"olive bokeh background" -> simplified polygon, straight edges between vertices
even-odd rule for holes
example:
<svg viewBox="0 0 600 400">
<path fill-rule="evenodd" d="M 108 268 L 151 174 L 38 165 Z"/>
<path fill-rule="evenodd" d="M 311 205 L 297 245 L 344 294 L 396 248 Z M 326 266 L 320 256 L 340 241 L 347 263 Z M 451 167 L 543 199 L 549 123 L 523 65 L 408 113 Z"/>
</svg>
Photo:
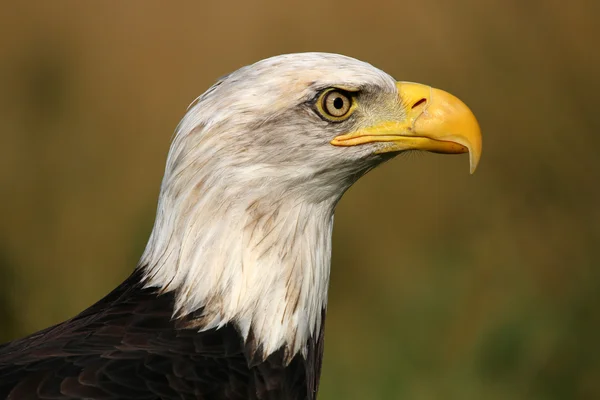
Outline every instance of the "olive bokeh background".
<svg viewBox="0 0 600 400">
<path fill-rule="evenodd" d="M 600 399 L 600 100 L 599 1 L 464 0 L 304 2 L 242 1 L 230 2 L 86 1 L 3 2 L 0 36 L 0 341 L 9 340 L 71 317 L 108 292 L 132 271 L 150 233 L 170 137 L 188 104 L 220 76 L 265 57 L 288 52 L 319 51 L 343 53 L 369 62 L 399 79 L 419 82 L 446 89 L 466 102 L 478 116 L 485 138 L 480 168 L 470 177 L 467 156 L 403 155 L 370 173 L 347 192 L 336 212 L 332 274 L 321 399 Z"/>
</svg>

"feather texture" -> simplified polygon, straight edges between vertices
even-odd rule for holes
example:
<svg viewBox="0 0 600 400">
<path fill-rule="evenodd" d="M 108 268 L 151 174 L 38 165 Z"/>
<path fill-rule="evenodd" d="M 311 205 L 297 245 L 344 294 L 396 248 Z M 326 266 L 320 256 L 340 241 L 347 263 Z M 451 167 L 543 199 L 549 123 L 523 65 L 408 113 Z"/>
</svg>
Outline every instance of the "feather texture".
<svg viewBox="0 0 600 400">
<path fill-rule="evenodd" d="M 140 280 L 142 273 L 138 270 L 103 300 L 72 319 L 22 339 L 0 346 L 0 398 L 13 400 L 32 399 L 233 399 L 300 400 L 314 398 L 318 384 L 323 347 L 323 336 L 307 343 L 307 358 L 299 354 L 286 365 L 283 348 L 273 353 L 265 360 L 252 365 L 242 337 L 232 325 L 200 332 L 193 328 L 195 315 L 171 319 L 175 298 L 173 293 L 158 295 L 154 289 L 144 289 Z"/>
</svg>

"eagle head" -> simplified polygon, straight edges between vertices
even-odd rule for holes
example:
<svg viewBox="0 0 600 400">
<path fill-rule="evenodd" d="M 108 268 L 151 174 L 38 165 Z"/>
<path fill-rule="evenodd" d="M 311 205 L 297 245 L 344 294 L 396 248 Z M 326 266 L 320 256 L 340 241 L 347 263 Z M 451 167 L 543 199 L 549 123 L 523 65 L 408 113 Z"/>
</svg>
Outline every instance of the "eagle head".
<svg viewBox="0 0 600 400">
<path fill-rule="evenodd" d="M 367 63 L 341 55 L 318 53 L 302 53 L 273 57 L 242 68 L 224 77 L 195 100 L 178 126 L 170 149 L 160 195 L 155 226 L 139 266 L 144 269 L 146 286 L 176 293 L 175 319 L 197 312 L 197 329 L 217 329 L 226 324 L 234 324 L 252 349 L 262 358 L 283 347 L 288 358 L 304 350 L 308 339 L 319 334 L 327 301 L 334 208 L 341 196 L 357 179 L 379 164 L 406 150 L 422 150 L 440 153 L 469 153 L 471 172 L 475 170 L 481 154 L 481 135 L 477 121 L 467 106 L 449 93 L 424 85 L 397 81 L 387 74 Z"/>
</svg>

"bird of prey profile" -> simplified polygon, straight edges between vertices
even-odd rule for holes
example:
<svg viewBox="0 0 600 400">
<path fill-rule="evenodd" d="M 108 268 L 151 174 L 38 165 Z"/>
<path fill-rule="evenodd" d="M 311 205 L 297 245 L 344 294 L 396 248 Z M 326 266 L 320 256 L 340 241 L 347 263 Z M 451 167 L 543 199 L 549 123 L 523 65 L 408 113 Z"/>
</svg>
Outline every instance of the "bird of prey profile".
<svg viewBox="0 0 600 400">
<path fill-rule="evenodd" d="M 397 81 L 372 65 L 345 56 L 320 53 L 278 55 L 242 68 L 222 78 L 192 103 L 176 130 L 168 156 L 153 230 L 137 268 L 124 282 L 97 303 L 71 319 L 21 339 L 0 346 L 0 398 L 13 400 L 28 399 L 243 399 L 300 400 L 316 398 L 322 362 L 334 209 L 344 192 L 370 169 L 406 150 L 423 150 L 440 153 L 469 153 L 472 172 L 482 154 L 479 124 L 467 106 L 449 93 L 423 85 Z"/>
</svg>

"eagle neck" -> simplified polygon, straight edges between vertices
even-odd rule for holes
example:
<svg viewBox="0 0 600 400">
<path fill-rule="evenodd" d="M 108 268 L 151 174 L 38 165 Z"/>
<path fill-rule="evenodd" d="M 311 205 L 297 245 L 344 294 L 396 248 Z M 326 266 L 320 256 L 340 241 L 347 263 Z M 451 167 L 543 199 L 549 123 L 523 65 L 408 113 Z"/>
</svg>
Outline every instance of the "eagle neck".
<svg viewBox="0 0 600 400">
<path fill-rule="evenodd" d="M 159 205 L 155 226 L 140 265 L 144 272 L 145 287 L 157 287 L 164 292 L 175 292 L 174 318 L 196 314 L 195 325 L 199 330 L 217 329 L 227 324 L 234 324 L 243 338 L 250 357 L 256 360 L 263 360 L 271 354 L 283 348 L 287 363 L 299 352 L 306 356 L 308 341 L 320 337 L 323 316 L 326 309 L 330 270 L 333 212 L 337 199 L 320 199 L 316 201 L 299 198 L 293 190 L 275 195 L 230 193 L 225 187 L 212 186 L 200 195 L 191 193 L 179 208 L 187 211 L 181 215 L 169 215 L 166 210 L 177 209 L 171 204 L 164 204 L 169 198 L 163 198 Z"/>
</svg>

